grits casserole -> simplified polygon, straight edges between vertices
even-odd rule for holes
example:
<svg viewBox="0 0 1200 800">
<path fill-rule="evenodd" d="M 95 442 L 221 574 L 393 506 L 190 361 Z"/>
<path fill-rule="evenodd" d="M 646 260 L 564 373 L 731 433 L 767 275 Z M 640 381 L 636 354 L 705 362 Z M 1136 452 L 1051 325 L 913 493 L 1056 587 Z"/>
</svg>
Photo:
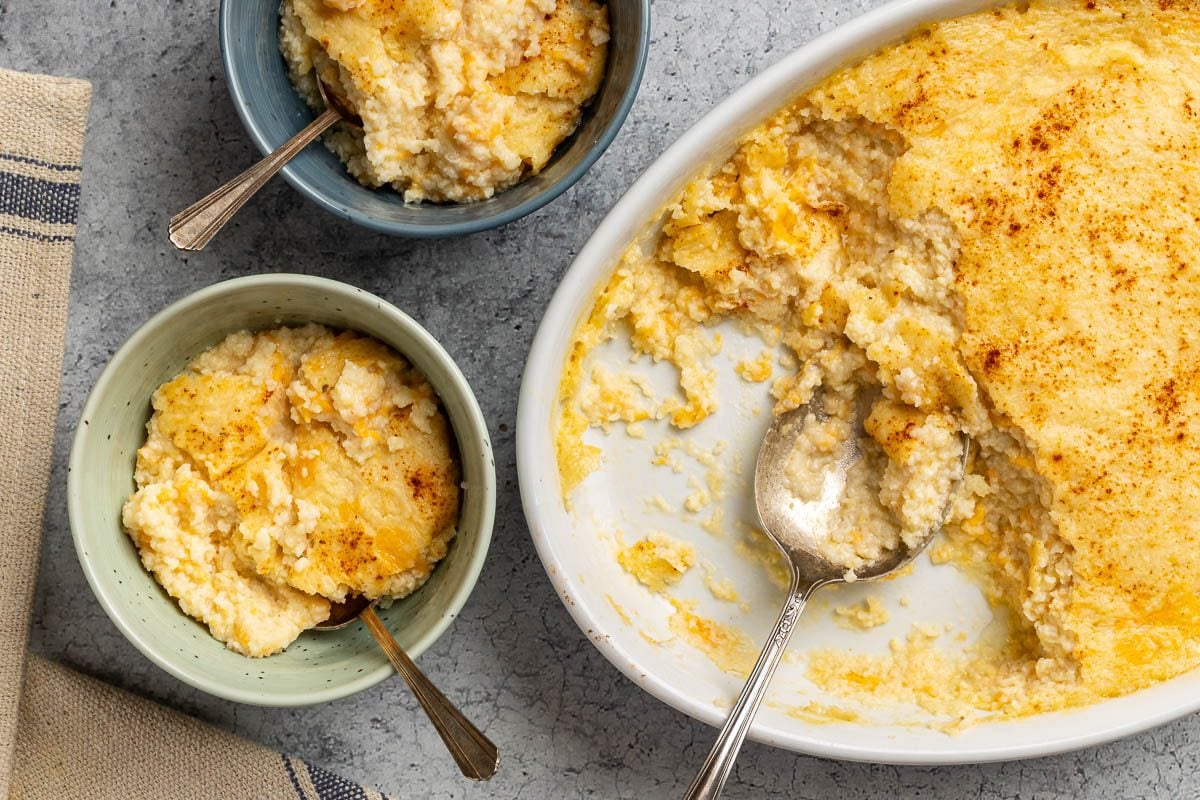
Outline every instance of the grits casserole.
<svg viewBox="0 0 1200 800">
<path fill-rule="evenodd" d="M 281 7 L 280 44 L 293 84 L 313 109 L 324 110 L 316 82 L 318 76 L 358 112 L 364 126 L 339 125 L 325 141 L 358 181 L 369 187 L 392 185 L 407 201 L 470 202 L 486 199 L 544 168 L 556 146 L 576 129 L 584 106 L 598 90 L 604 73 L 609 35 L 606 7 L 594 0 L 284 0 Z"/>
<path fill-rule="evenodd" d="M 422 585 L 454 536 L 459 502 L 459 472 L 450 431 L 431 386 L 404 359 L 375 339 L 311 325 L 258 332 L 239 331 L 191 361 L 184 371 L 154 392 L 146 442 L 138 451 L 134 493 L 124 505 L 122 519 L 146 567 L 182 608 L 233 650 L 251 656 L 271 655 L 328 616 L 331 604 L 357 594 L 371 599 L 404 597 Z"/>
<path fill-rule="evenodd" d="M 601 449 L 583 440 L 588 429 L 616 424 L 696 427 L 716 412 L 717 323 L 732 322 L 783 353 L 779 361 L 749 360 L 737 365 L 746 393 L 770 391 L 777 414 L 807 402 L 816 388 L 872 402 L 867 430 L 885 457 L 877 498 L 893 512 L 922 505 L 920 488 L 948 466 L 945 435 L 963 432 L 972 440 L 967 470 L 931 559 L 959 567 L 977 581 L 1005 630 L 1001 637 L 953 648 L 933 629 L 915 628 L 883 654 L 822 650 L 802 654 L 814 685 L 855 703 L 910 704 L 950 718 L 1021 715 L 1085 704 L 1134 691 L 1200 666 L 1200 494 L 1194 478 L 1200 465 L 1200 191 L 1200 5 L 1183 2 L 1036 0 L 934 24 L 819 82 L 743 138 L 734 153 L 690 181 L 628 250 L 578 328 L 561 381 L 555 436 L 564 497 L 601 465 Z M 612 340 L 629 342 L 636 354 L 677 368 L 677 391 L 650 392 L 635 369 L 602 362 L 596 353 Z M 725 630 L 697 648 L 711 656 L 714 643 L 737 638 Z M 877 606 L 863 620 L 886 618 Z"/>
</svg>

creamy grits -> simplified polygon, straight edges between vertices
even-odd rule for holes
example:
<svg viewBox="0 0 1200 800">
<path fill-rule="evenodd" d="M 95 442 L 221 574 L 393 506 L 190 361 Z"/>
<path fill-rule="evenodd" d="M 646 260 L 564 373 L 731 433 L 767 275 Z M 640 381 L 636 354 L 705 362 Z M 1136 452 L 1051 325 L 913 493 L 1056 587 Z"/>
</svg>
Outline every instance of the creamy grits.
<svg viewBox="0 0 1200 800">
<path fill-rule="evenodd" d="M 341 123 L 325 141 L 358 181 L 370 187 L 393 186 L 407 201 L 470 202 L 486 199 L 543 170 L 554 150 L 579 124 L 583 107 L 598 90 L 604 73 L 609 35 L 606 6 L 592 0 L 282 0 L 279 43 L 296 89 L 315 110 L 325 109 L 317 88 L 318 77 L 354 108 L 362 119 L 362 129 Z"/>
<path fill-rule="evenodd" d="M 630 418 L 611 402 L 600 419 L 583 399 L 594 393 L 594 350 L 614 337 L 629 341 L 636 352 L 677 367 L 678 392 L 637 397 L 637 418 L 685 429 L 700 424 L 715 411 L 716 324 L 729 319 L 789 352 L 796 364 L 770 382 L 777 414 L 807 402 L 817 387 L 844 397 L 873 397 L 867 430 L 882 456 L 873 496 L 897 518 L 927 519 L 957 451 L 946 443 L 966 433 L 973 450 L 935 556 L 976 579 L 1007 633 L 1000 640 L 965 643 L 936 629 L 916 629 L 886 655 L 825 650 L 806 654 L 809 679 L 834 695 L 888 704 L 907 703 L 958 719 L 975 712 L 1011 716 L 1080 705 L 1134 691 L 1200 666 L 1200 446 L 1200 97 L 1200 8 L 1193 3 L 1128 0 L 1035 0 L 933 24 L 820 82 L 743 138 L 731 157 L 690 181 L 630 248 L 580 324 L 561 382 L 556 447 L 566 495 L 601 464 L 601 451 L 582 440 L 587 429 Z M 815 431 L 808 448 L 819 456 L 823 431 Z M 795 485 L 804 492 L 807 476 L 797 467 Z M 610 386 L 634 380 L 607 374 Z"/>
<path fill-rule="evenodd" d="M 136 491 L 124 505 L 122 518 L 146 568 L 183 609 L 234 650 L 253 657 L 273 654 L 328 616 L 330 604 L 358 594 L 371 599 L 404 597 L 424 583 L 455 533 L 459 498 L 459 473 L 450 430 L 430 384 L 394 351 L 370 337 L 312 326 L 235 333 L 191 361 L 182 373 L 155 390 L 145 444 L 137 451 Z"/>
</svg>

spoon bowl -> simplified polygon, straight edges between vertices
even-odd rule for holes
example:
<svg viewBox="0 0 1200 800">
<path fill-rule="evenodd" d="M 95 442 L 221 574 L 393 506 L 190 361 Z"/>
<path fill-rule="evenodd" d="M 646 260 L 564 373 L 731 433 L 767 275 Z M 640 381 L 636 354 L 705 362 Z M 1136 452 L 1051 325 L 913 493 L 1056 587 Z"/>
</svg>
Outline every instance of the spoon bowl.
<svg viewBox="0 0 1200 800">
<path fill-rule="evenodd" d="M 316 82 L 318 91 L 322 101 L 327 108 L 337 113 L 341 117 L 339 121 L 361 129 L 363 125 L 363 121 L 354 108 L 353 104 L 339 92 L 323 80 L 319 79 Z"/>
<path fill-rule="evenodd" d="M 322 622 L 317 624 L 314 629 L 320 631 L 329 631 L 342 629 L 347 627 L 356 621 L 367 607 L 376 605 L 361 595 L 349 595 L 345 601 L 331 604 L 330 615 Z"/>
<path fill-rule="evenodd" d="M 842 502 L 849 473 L 864 458 L 861 443 L 865 435 L 861 405 L 855 407 L 850 420 L 850 435 L 836 445 L 836 453 L 824 475 L 821 496 L 811 500 L 800 499 L 789 484 L 786 465 L 807 432 L 806 421 L 825 422 L 829 417 L 819 393 L 809 403 L 775 417 L 766 433 L 757 458 L 754 479 L 755 502 L 761 528 L 799 571 L 801 583 L 829 583 L 846 581 L 847 568 L 832 562 L 821 549 L 829 520 L 837 513 Z M 923 550 L 940 526 L 931 526 L 914 547 L 898 537 L 894 547 L 884 550 L 875 560 L 853 569 L 855 581 L 872 580 L 883 577 L 906 565 Z M 948 509 L 944 503 L 941 519 Z M 960 463 L 959 478 L 964 464 Z M 965 459 L 966 442 L 962 452 Z"/>
<path fill-rule="evenodd" d="M 862 442 L 866 437 L 862 402 L 847 403 L 848 435 L 833 444 L 822 472 L 820 491 L 799 496 L 789 477 L 789 463 L 801 447 L 811 423 L 823 423 L 829 418 L 820 388 L 809 403 L 774 417 L 758 453 L 754 479 L 755 502 L 762 530 L 787 558 L 790 582 L 786 603 L 717 740 L 685 796 L 686 800 L 715 800 L 720 794 L 801 612 L 814 591 L 831 583 L 879 579 L 904 566 L 919 554 L 944 522 L 954 490 L 964 475 L 969 442 L 963 437 L 961 458 L 937 521 L 914 542 L 907 543 L 898 534 L 894 546 L 884 548 L 876 558 L 851 569 L 830 557 L 827 548 L 831 523 L 843 507 L 851 472 L 864 458 Z"/>
</svg>

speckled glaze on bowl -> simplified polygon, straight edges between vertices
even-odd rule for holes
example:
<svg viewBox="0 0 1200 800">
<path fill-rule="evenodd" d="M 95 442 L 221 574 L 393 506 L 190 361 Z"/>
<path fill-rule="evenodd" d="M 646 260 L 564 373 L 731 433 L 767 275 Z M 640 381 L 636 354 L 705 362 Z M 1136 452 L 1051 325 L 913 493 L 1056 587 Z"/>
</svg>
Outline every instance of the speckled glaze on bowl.
<svg viewBox="0 0 1200 800">
<path fill-rule="evenodd" d="M 372 335 L 400 352 L 426 376 L 441 399 L 457 439 L 465 484 L 457 536 L 423 588 L 380 613 L 401 646 L 415 658 L 431 645 L 456 617 L 474 587 L 489 547 L 495 508 L 495 469 L 487 427 L 471 389 L 449 355 L 420 325 L 382 299 L 346 284 L 308 276 L 276 274 L 241 278 L 216 284 L 181 299 L 150 319 L 117 351 L 89 395 L 76 431 L 69 462 L 68 499 L 70 525 L 80 563 L 99 602 L 122 633 L 147 657 L 180 680 L 218 697 L 265 706 L 299 706 L 336 699 L 366 689 L 392 674 L 392 667 L 361 624 L 330 632 L 306 632 L 284 652 L 257 660 L 229 651 L 199 623 L 186 616 L 144 568 L 120 521 L 121 506 L 134 488 L 135 452 L 145 440 L 151 393 L 179 372 L 190 359 L 234 331 L 315 322 Z"/>
<path fill-rule="evenodd" d="M 608 0 L 611 35 L 608 64 L 600 89 L 585 110 L 579 129 L 556 149 L 550 161 L 540 173 L 487 200 L 470 204 L 406 204 L 394 190 L 365 188 L 350 175 L 341 161 L 320 144 L 311 145 L 281 170 L 284 178 L 307 198 L 336 215 L 385 234 L 410 237 L 434 237 L 464 235 L 504 225 L 546 205 L 575 183 L 608 148 L 631 108 L 643 75 L 649 41 L 650 16 L 649 0 Z M 312 120 L 313 114 L 292 87 L 278 45 L 279 0 L 222 0 L 219 15 L 220 41 L 224 67 L 232 101 L 251 139 L 264 154 L 277 148 Z"/>
</svg>

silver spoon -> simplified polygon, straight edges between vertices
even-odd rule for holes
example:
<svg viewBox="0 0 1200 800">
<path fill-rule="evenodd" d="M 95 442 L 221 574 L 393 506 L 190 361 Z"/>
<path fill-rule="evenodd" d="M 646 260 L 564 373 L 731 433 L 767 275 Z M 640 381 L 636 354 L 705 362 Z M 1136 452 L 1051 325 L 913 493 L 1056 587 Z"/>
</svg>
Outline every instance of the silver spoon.
<svg viewBox="0 0 1200 800">
<path fill-rule="evenodd" d="M 797 620 L 809 597 L 820 587 L 845 581 L 846 568 L 831 561 L 821 553 L 819 534 L 844 497 L 847 471 L 863 456 L 857 444 L 863 435 L 861 410 L 856 404 L 851 435 L 844 444 L 833 467 L 826 472 L 821 498 L 810 502 L 801 502 L 787 485 L 785 466 L 804 430 L 804 417 L 811 412 L 819 422 L 826 418 L 819 393 L 810 403 L 775 418 L 767 432 L 758 455 L 754 479 L 755 500 L 762 529 L 787 558 L 790 569 L 790 585 L 786 603 L 717 740 L 685 796 L 686 800 L 714 800 L 720 795 L 775 670 L 785 650 Z M 898 549 L 887 551 L 872 563 L 854 570 L 855 580 L 871 580 L 885 576 L 910 562 L 926 545 L 941 524 L 928 531 L 916 547 L 909 547 L 900 542 Z M 965 440 L 956 480 L 961 480 L 968 444 Z M 948 498 L 942 513 L 943 521 L 949 505 Z"/>
<path fill-rule="evenodd" d="M 375 639 L 397 672 L 402 676 L 428 716 L 464 775 L 473 780 L 482 781 L 491 778 L 497 770 L 499 758 L 496 746 L 463 715 L 461 711 L 436 688 L 396 642 L 375 611 L 376 601 L 371 603 L 359 595 L 333 605 L 329 618 L 316 626 L 316 630 L 324 631 L 344 628 L 359 619 Z"/>
<path fill-rule="evenodd" d="M 350 108 L 348 103 L 318 79 L 316 84 L 327 109 L 292 138 L 250 168 L 171 218 L 169 225 L 169 239 L 177 248 L 189 251 L 201 251 L 244 204 L 291 159 L 337 122 L 344 121 L 361 128 L 363 122 Z"/>
</svg>

